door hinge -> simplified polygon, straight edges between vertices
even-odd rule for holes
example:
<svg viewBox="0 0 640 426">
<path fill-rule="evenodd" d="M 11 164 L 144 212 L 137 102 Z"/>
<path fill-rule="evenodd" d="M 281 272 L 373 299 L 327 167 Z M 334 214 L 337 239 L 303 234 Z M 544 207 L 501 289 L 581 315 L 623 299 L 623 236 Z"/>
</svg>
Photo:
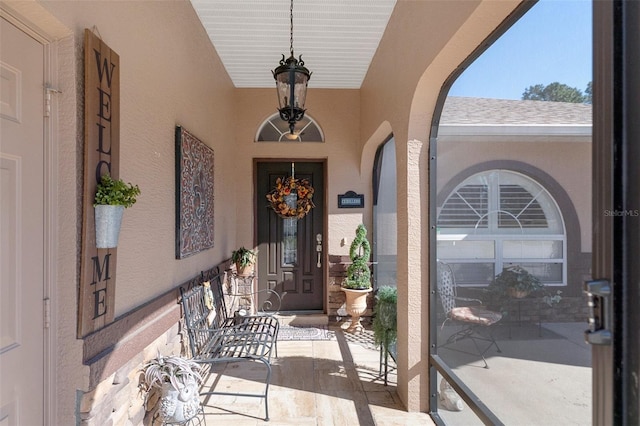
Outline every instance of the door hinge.
<svg viewBox="0 0 640 426">
<path fill-rule="evenodd" d="M 61 91 L 50 87 L 45 87 L 44 111 L 44 116 L 46 117 L 50 117 L 51 111 L 51 95 L 52 93 L 57 94 L 63 93 Z"/>
<path fill-rule="evenodd" d="M 44 302 L 43 307 L 43 313 L 44 323 L 43 325 L 45 329 L 49 329 L 51 320 L 50 303 L 50 298 L 46 298 L 42 301 Z"/>
</svg>

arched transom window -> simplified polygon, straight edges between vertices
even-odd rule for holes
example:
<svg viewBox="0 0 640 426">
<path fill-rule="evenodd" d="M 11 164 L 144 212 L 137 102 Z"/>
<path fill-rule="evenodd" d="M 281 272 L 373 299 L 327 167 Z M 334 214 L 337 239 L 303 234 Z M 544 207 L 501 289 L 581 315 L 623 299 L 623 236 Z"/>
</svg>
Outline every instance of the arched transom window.
<svg viewBox="0 0 640 426">
<path fill-rule="evenodd" d="M 521 266 L 542 280 L 547 285 L 566 285 L 566 240 L 565 229 L 561 214 L 554 199 L 539 183 L 521 174 L 505 170 L 491 170 L 471 176 L 455 188 L 448 196 L 438 212 L 438 235 L 437 240 L 438 258 L 452 265 L 458 283 L 464 285 L 488 285 L 503 268 L 516 264 Z"/>
<path fill-rule="evenodd" d="M 300 121 L 296 122 L 293 136 L 290 132 L 289 127 L 289 123 L 281 119 L 277 112 L 262 123 L 258 130 L 256 137 L 256 142 L 296 141 L 305 142 L 324 142 L 324 136 L 322 131 L 314 119 L 307 114 L 303 117 Z"/>
</svg>

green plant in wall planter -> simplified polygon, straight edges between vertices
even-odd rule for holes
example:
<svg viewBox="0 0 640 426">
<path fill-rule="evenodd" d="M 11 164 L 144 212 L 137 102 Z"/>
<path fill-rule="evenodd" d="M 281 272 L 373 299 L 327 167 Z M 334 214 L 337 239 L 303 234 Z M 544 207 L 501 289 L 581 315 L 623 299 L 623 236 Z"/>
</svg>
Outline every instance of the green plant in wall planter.
<svg viewBox="0 0 640 426">
<path fill-rule="evenodd" d="M 114 180 L 107 174 L 103 174 L 97 186 L 94 202 L 96 235 L 96 248 L 112 248 L 117 247 L 119 237 L 119 233 L 124 209 L 132 206 L 137 201 L 136 197 L 141 193 L 139 187 L 130 183 L 125 183 L 122 179 Z"/>
<path fill-rule="evenodd" d="M 366 311 L 367 305 L 367 296 L 371 290 L 371 272 L 368 264 L 371 252 L 370 245 L 366 237 L 367 233 L 366 227 L 361 223 L 356 230 L 356 236 L 350 247 L 350 254 L 351 263 L 348 267 L 342 289 L 345 293 L 346 297 L 346 311 L 352 318 L 351 324 L 346 330 L 352 332 L 361 329 L 360 320 L 361 315 Z"/>
<path fill-rule="evenodd" d="M 256 251 L 248 249 L 244 247 L 240 247 L 232 252 L 231 261 L 235 264 L 238 275 L 243 276 L 247 276 L 252 274 L 253 270 L 253 266 L 256 260 Z"/>
</svg>

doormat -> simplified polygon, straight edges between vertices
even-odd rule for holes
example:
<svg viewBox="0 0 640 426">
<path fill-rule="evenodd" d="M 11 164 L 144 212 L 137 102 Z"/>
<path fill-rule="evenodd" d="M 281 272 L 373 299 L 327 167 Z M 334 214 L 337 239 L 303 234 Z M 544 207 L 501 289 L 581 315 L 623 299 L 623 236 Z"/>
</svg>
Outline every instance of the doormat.
<svg viewBox="0 0 640 426">
<path fill-rule="evenodd" d="M 311 325 L 299 326 L 281 325 L 279 329 L 278 338 L 279 341 L 299 341 L 322 340 L 330 340 L 335 337 L 335 332 L 329 331 L 326 325 Z"/>
</svg>

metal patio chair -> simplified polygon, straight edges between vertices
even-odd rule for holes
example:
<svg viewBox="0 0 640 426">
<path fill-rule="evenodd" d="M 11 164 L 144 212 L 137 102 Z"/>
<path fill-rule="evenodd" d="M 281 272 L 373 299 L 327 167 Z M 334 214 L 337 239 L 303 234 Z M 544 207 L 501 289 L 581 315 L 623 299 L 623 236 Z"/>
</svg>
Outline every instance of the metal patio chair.
<svg viewBox="0 0 640 426">
<path fill-rule="evenodd" d="M 459 325 L 460 329 L 454 333 L 439 347 L 474 355 L 478 355 L 483 359 L 485 369 L 489 367 L 484 355 L 494 345 L 498 353 L 502 352 L 493 336 L 491 327 L 502 319 L 502 314 L 488 309 L 482 306 L 482 300 L 458 296 L 455 278 L 451 266 L 438 260 L 437 265 L 437 281 L 438 293 L 444 310 L 445 318 L 442 324 L 441 330 L 448 321 Z M 476 352 L 471 352 L 454 347 L 459 341 L 469 338 L 475 346 Z"/>
</svg>

